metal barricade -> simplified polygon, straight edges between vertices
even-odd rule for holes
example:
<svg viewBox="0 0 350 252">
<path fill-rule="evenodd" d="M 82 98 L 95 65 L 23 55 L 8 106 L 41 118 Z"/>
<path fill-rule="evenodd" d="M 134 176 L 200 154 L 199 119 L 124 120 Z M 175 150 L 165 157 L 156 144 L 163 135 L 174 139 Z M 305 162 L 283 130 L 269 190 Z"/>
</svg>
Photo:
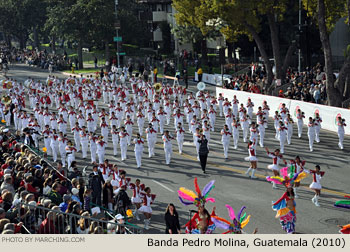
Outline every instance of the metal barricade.
<svg viewBox="0 0 350 252">
<path fill-rule="evenodd" d="M 97 229 L 103 230 L 102 234 L 115 234 L 119 232 L 129 234 L 139 234 L 143 233 L 143 229 L 135 225 L 117 223 L 113 216 L 109 213 L 111 220 L 107 219 L 99 219 L 94 217 L 63 212 L 59 210 L 46 208 L 42 206 L 35 205 L 35 206 L 24 203 L 21 203 L 17 211 L 17 221 L 23 223 L 22 227 L 26 233 L 31 234 L 93 234 L 95 230 L 90 230 L 90 226 L 93 222 L 93 228 L 100 227 Z M 85 230 L 82 230 L 80 224 L 83 224 Z"/>
</svg>

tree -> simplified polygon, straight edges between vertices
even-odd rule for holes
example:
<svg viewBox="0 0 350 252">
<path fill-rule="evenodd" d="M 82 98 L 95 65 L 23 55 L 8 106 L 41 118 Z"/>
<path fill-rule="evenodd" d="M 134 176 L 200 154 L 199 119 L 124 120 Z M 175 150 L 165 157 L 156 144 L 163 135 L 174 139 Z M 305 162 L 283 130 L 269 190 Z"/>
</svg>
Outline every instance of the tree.
<svg viewBox="0 0 350 252">
<path fill-rule="evenodd" d="M 346 92 L 345 83 L 349 83 L 350 59 L 350 48 L 346 48 L 344 63 L 340 70 L 338 78 L 335 81 L 334 75 L 334 71 L 332 53 L 329 36 L 330 32 L 333 30 L 336 23 L 341 17 L 349 17 L 349 13 L 347 7 L 350 4 L 345 0 L 311 0 L 308 2 L 304 1 L 304 6 L 308 6 L 309 14 L 317 21 L 324 55 L 326 79 L 326 85 L 328 105 L 333 106 L 341 107 L 344 99 L 344 92 Z"/>
</svg>

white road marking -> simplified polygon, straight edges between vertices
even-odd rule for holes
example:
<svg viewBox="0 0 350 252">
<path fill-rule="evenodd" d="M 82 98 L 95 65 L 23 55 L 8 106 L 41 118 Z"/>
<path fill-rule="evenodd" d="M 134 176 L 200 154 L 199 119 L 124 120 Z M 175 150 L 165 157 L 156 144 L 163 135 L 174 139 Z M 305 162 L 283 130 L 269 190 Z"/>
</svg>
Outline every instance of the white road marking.
<svg viewBox="0 0 350 252">
<path fill-rule="evenodd" d="M 161 183 L 155 180 L 151 180 L 154 182 L 164 188 L 173 193 L 174 193 L 174 191 Z"/>
</svg>

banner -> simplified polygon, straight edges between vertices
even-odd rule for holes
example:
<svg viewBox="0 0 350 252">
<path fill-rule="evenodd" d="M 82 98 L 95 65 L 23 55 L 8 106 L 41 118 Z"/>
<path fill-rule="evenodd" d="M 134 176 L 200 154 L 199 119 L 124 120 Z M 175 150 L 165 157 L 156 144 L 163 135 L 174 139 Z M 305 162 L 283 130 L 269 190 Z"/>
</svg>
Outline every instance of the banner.
<svg viewBox="0 0 350 252">
<path fill-rule="evenodd" d="M 305 113 L 304 125 L 308 123 L 308 118 L 310 117 L 314 118 L 317 111 L 322 119 L 322 128 L 336 133 L 338 132 L 337 119 L 340 116 L 346 120 L 345 134 L 350 136 L 350 110 L 341 108 L 334 107 L 318 104 L 283 98 L 273 96 L 265 95 L 233 90 L 225 89 L 218 87 L 217 86 L 216 91 L 217 98 L 221 92 L 224 98 L 228 98 L 229 102 L 232 100 L 234 95 L 236 95 L 239 102 L 246 105 L 248 98 L 250 98 L 254 104 L 254 110 L 255 114 L 258 110 L 258 106 L 262 106 L 264 100 L 266 100 L 270 108 L 269 116 L 273 117 L 275 113 L 282 106 L 283 102 L 289 110 L 292 118 L 295 122 L 297 121 L 296 112 L 299 108 Z"/>
</svg>

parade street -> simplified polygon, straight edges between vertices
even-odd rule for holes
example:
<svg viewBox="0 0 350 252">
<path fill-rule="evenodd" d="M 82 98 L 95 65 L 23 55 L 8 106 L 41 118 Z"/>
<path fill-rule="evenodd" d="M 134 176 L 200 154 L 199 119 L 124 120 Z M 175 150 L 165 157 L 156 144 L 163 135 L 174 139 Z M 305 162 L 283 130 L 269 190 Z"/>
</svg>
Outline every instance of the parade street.
<svg viewBox="0 0 350 252">
<path fill-rule="evenodd" d="M 179 156 L 176 139 L 172 141 L 173 155 L 170 165 L 166 165 L 163 146 L 160 135 L 158 133 L 155 157 L 149 158 L 147 144 L 145 146 L 142 158 L 142 167 L 137 169 L 133 145 L 128 147 L 127 160 L 121 163 L 120 150 L 118 146 L 118 156 L 113 156 L 113 148 L 110 137 L 105 157 L 113 164 L 118 164 L 119 168 L 125 170 L 133 183 L 137 177 L 147 186 L 151 187 L 152 193 L 157 195 L 155 202 L 152 206 L 153 211 L 150 229 L 144 233 L 163 233 L 165 228 L 164 223 L 164 213 L 168 203 L 173 203 L 177 208 L 180 219 L 180 225 L 184 225 L 189 219 L 190 210 L 195 210 L 195 206 L 184 206 L 180 203 L 177 192 L 180 187 L 185 187 L 194 191 L 193 179 L 197 176 L 199 185 L 202 189 L 211 180 L 215 180 L 215 187 L 209 195 L 216 200 L 216 214 L 225 219 L 228 215 L 225 204 L 230 204 L 237 212 L 243 205 L 247 207 L 246 212 L 251 215 L 250 222 L 244 230 L 248 233 L 252 233 L 254 229 L 258 227 L 258 233 L 267 234 L 284 233 L 280 226 L 279 219 L 275 218 L 276 212 L 272 210 L 271 202 L 279 199 L 285 190 L 281 185 L 276 189 L 272 189 L 271 183 L 266 181 L 266 176 L 272 176 L 272 172 L 266 167 L 273 162 L 267 155 L 264 148 L 257 146 L 258 170 L 255 175 L 259 178 L 254 180 L 246 176 L 245 172 L 249 165 L 243 158 L 248 156 L 247 144 L 243 143 L 241 130 L 238 149 L 234 151 L 232 138 L 231 141 L 228 160 L 224 158 L 220 132 L 226 122 L 217 115 L 215 127 L 215 132 L 211 132 L 210 149 L 207 167 L 207 174 L 203 174 L 196 156 L 196 150 L 193 144 L 192 134 L 188 133 L 188 123 L 183 124 L 186 131 L 183 154 Z M 308 187 L 312 181 L 312 175 L 302 181 L 301 188 L 298 192 L 299 197 L 296 201 L 297 220 L 296 233 L 337 233 L 339 229 L 336 225 L 344 225 L 350 222 L 349 210 L 333 207 L 334 202 L 350 192 L 349 174 L 350 170 L 350 136 L 346 136 L 344 142 L 344 150 L 338 149 L 338 137 L 336 133 L 322 130 L 320 134 L 321 143 L 315 143 L 313 152 L 309 151 L 307 132 L 305 124 L 301 140 L 297 136 L 297 127 L 294 123 L 294 132 L 291 145 L 286 145 L 284 158 L 288 161 L 298 155 L 306 162 L 305 169 L 314 169 L 316 164 L 320 165 L 321 169 L 325 174 L 322 180 L 322 192 L 319 202 L 321 207 L 317 207 L 311 202 L 314 192 Z M 37 68 L 18 65 L 12 66 L 7 76 L 23 83 L 28 77 L 45 81 L 49 73 Z M 274 137 L 275 133 L 272 118 L 269 118 L 269 122 L 265 137 L 265 146 L 271 151 L 279 147 L 279 143 Z M 84 160 L 80 152 L 76 154 L 79 170 L 89 164 L 87 171 L 91 172 L 90 156 Z M 189 92 L 197 93 L 196 84 L 190 82 Z M 174 124 L 172 119 L 170 123 L 166 128 L 174 135 Z M 206 89 L 215 94 L 215 86 L 206 85 Z M 67 75 L 53 73 L 60 79 L 67 78 Z M 209 202 L 206 206 L 210 213 L 214 204 Z M 133 219 L 132 223 L 142 226 L 144 224 Z M 107 106 L 100 101 L 99 109 Z M 276 108 L 271 108 L 270 115 L 273 115 Z M 73 139 L 72 135 L 69 130 L 68 138 Z M 246 102 L 237 97 L 240 102 L 246 104 Z M 216 229 L 214 233 L 220 233 L 220 229 Z M 137 130 L 134 125 L 134 135 Z M 43 141 L 39 145 L 43 148 Z M 26 105 L 30 103 L 26 100 Z"/>
</svg>

